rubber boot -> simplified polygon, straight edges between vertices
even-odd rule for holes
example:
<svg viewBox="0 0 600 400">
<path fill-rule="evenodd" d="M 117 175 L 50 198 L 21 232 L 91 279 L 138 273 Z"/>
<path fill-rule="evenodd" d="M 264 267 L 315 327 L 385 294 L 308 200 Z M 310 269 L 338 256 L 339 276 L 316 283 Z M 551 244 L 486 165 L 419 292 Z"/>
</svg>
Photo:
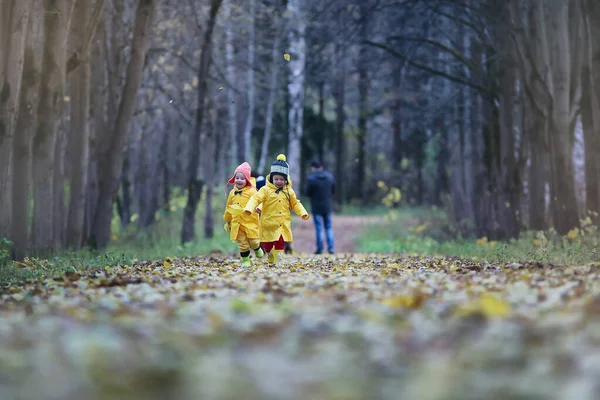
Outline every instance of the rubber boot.
<svg viewBox="0 0 600 400">
<path fill-rule="evenodd" d="M 267 260 L 269 264 L 275 264 L 276 259 L 275 250 L 270 251 L 272 252 L 267 252 Z"/>
<path fill-rule="evenodd" d="M 242 256 L 241 259 L 241 266 L 244 267 L 248 267 L 252 266 L 252 263 L 249 256 Z"/>
<path fill-rule="evenodd" d="M 259 248 L 254 250 L 255 254 L 257 258 L 262 258 L 264 256 L 264 252 L 262 248 L 263 247 L 259 247 Z"/>
<path fill-rule="evenodd" d="M 277 265 L 282 265 L 284 260 L 284 250 L 277 250 L 273 249 L 272 252 L 274 256 L 274 263 Z"/>
</svg>

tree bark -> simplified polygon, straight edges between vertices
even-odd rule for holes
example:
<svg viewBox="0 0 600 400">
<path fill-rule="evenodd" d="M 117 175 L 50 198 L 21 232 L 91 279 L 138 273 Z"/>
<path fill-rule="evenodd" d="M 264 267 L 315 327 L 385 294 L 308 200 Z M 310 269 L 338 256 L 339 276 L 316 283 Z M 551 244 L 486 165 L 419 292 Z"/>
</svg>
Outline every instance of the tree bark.
<svg viewBox="0 0 600 400">
<path fill-rule="evenodd" d="M 582 90 L 581 111 L 585 148 L 585 177 L 586 199 L 586 208 L 597 224 L 600 219 L 595 213 L 600 213 L 600 185 L 597 180 L 600 175 L 600 161 L 596 158 L 600 151 L 600 94 L 598 90 L 600 86 L 600 43 L 596 39 L 600 33 L 600 6 L 597 2 L 589 0 L 582 1 L 584 19 L 584 56 L 582 68 Z"/>
<path fill-rule="evenodd" d="M 47 254 L 54 251 L 56 242 L 54 208 L 55 190 L 63 190 L 62 186 L 54 188 L 54 175 L 57 161 L 55 158 L 58 129 L 65 106 L 66 57 L 67 47 L 67 39 L 74 1 L 66 0 L 44 0 L 44 35 L 45 39 L 42 60 L 42 72 L 40 84 L 40 94 L 37 114 L 38 118 L 36 132 L 33 142 L 33 192 L 34 202 L 32 236 L 31 240 L 33 249 L 39 254 Z"/>
<path fill-rule="evenodd" d="M 367 44 L 362 44 L 359 50 L 357 63 L 358 77 L 358 92 L 359 96 L 358 103 L 358 132 L 357 143 L 358 151 L 356 169 L 356 181 L 360 184 L 352 186 L 355 188 L 355 195 L 361 202 L 364 206 L 366 203 L 366 190 L 367 186 L 366 177 L 367 162 L 366 157 L 366 146 L 368 133 L 367 128 L 369 109 L 368 94 L 369 96 L 368 78 L 368 60 L 369 54 Z M 368 30 L 366 9 L 369 4 L 363 3 L 361 7 L 360 30 L 360 36 L 363 41 L 368 41 Z"/>
<path fill-rule="evenodd" d="M 99 192 L 92 230 L 92 241 L 97 249 L 105 249 L 110 239 L 111 221 L 113 212 L 113 204 L 117 191 L 124 158 L 124 147 L 128 136 L 135 107 L 137 94 L 141 82 L 145 58 L 149 40 L 150 29 L 155 7 L 155 0 L 140 0 L 136 13 L 131 55 L 127 69 L 126 78 L 115 123 L 106 147 L 99 154 L 98 173 Z"/>
<path fill-rule="evenodd" d="M 20 103 L 21 85 L 23 70 L 25 42 L 27 35 L 28 20 L 30 12 L 30 0 L 5 0 L 0 3 L 0 136 L 0 211 L 0 238 L 9 238 L 12 233 L 11 225 L 13 213 L 13 168 L 13 148 L 16 122 Z"/>
<path fill-rule="evenodd" d="M 255 15 L 255 0 L 247 0 L 249 5 L 249 13 L 248 50 L 247 48 L 248 54 L 248 95 L 247 99 L 248 103 L 248 109 L 245 124 L 243 140 L 243 159 L 246 161 L 251 162 L 251 144 L 252 130 L 254 123 L 255 99 L 254 65 L 255 53 L 255 29 L 254 25 Z"/>
<path fill-rule="evenodd" d="M 90 154 L 89 141 L 89 129 L 91 70 L 90 56 L 91 44 L 102 16 L 104 7 L 104 0 L 98 0 L 93 14 L 91 13 L 92 5 L 90 0 L 78 0 L 75 12 L 77 25 L 76 30 L 77 51 L 81 60 L 80 64 L 73 74 L 71 84 L 71 129 L 69 143 L 71 153 L 70 193 L 68 211 L 66 242 L 67 246 L 74 250 L 79 250 L 83 244 L 84 236 L 84 223 L 88 166 Z"/>
<path fill-rule="evenodd" d="M 19 110 L 16 125 L 13 153 L 13 172 L 12 203 L 13 207 L 12 218 L 12 232 L 11 237 L 14 244 L 14 258 L 20 260 L 24 258 L 28 249 L 29 241 L 29 193 L 31 181 L 31 143 L 35 130 L 37 102 L 38 98 L 41 61 L 39 55 L 40 49 L 37 44 L 41 37 L 41 26 L 43 19 L 41 0 L 35 0 L 33 4 L 33 11 L 29 18 L 27 32 L 28 32 L 25 46 Z"/>
<path fill-rule="evenodd" d="M 208 85 L 207 81 L 210 67 L 212 60 L 212 37 L 217 15 L 223 0 L 212 0 L 209 15 L 208 25 L 206 29 L 202 46 L 201 53 L 197 75 L 198 79 L 198 102 L 196 112 L 195 128 L 191 143 L 190 162 L 188 166 L 187 201 L 185 206 L 182 226 L 181 239 L 182 243 L 186 243 L 195 240 L 195 217 L 198 203 L 200 200 L 204 183 L 204 179 L 198 177 L 198 171 L 200 164 L 200 152 L 202 140 L 204 118 Z"/>
<path fill-rule="evenodd" d="M 280 34 L 276 34 L 273 44 L 272 53 L 271 52 L 272 62 L 269 83 L 269 92 L 267 102 L 267 108 L 265 118 L 265 125 L 260 158 L 258 165 L 258 169 L 259 173 L 264 174 L 266 165 L 272 130 L 273 121 L 274 107 L 277 96 L 277 89 L 280 55 Z"/>
<path fill-rule="evenodd" d="M 335 165 L 336 187 L 334 196 L 338 207 L 341 207 L 344 201 L 344 193 L 345 189 L 344 180 L 344 169 L 345 141 L 344 129 L 345 125 L 345 87 L 346 71 L 343 59 L 344 50 L 341 44 L 337 42 L 335 52 L 336 54 L 337 68 L 334 84 L 333 94 L 335 99 L 335 113 L 336 117 L 335 126 L 336 135 L 335 146 Z"/>
<path fill-rule="evenodd" d="M 239 143 L 237 117 L 237 106 L 235 102 L 235 93 L 233 88 L 227 88 L 227 100 L 228 122 L 229 136 L 230 140 L 229 153 L 230 159 L 228 165 L 230 169 L 234 169 L 238 164 Z M 235 74 L 234 55 L 234 49 L 231 14 L 232 0 L 224 0 L 223 5 L 223 19 L 226 25 L 225 30 L 226 66 L 227 79 L 230 84 L 236 82 Z"/>
<path fill-rule="evenodd" d="M 214 155 L 216 151 L 216 142 L 218 118 L 218 105 L 216 101 L 214 101 L 210 111 L 210 121 L 206 130 L 206 134 L 204 146 L 206 156 L 204 158 L 204 173 L 206 177 L 205 211 L 204 216 L 204 237 L 208 239 L 214 236 L 213 196 L 215 184 L 215 172 L 217 160 Z"/>
<path fill-rule="evenodd" d="M 290 105 L 288 117 L 288 126 L 289 138 L 287 159 L 290 166 L 290 174 L 293 184 L 298 188 L 302 187 L 300 168 L 301 160 L 301 142 L 303 134 L 303 111 L 305 95 L 306 39 L 305 37 L 306 25 L 302 8 L 302 2 L 299 0 L 289 0 L 287 4 L 287 9 L 289 21 L 289 32 L 288 36 L 290 51 L 288 90 Z"/>
</svg>

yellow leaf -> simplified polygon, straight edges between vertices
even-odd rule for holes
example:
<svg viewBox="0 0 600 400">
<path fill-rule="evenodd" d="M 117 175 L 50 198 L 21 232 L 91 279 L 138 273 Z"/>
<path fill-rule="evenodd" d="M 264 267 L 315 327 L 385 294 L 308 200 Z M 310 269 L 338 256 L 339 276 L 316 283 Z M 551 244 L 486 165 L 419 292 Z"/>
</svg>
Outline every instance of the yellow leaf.
<svg viewBox="0 0 600 400">
<path fill-rule="evenodd" d="M 70 102 L 70 97 L 68 96 L 64 96 L 64 98 L 63 98 L 65 102 Z"/>
<path fill-rule="evenodd" d="M 426 299 L 426 295 L 422 293 L 418 293 L 414 295 L 405 295 L 388 298 L 381 300 L 382 304 L 388 307 L 393 308 L 406 308 L 413 309 L 420 308 Z"/>
<path fill-rule="evenodd" d="M 288 61 L 290 61 L 291 56 L 289 55 L 291 54 L 286 53 L 283 55 L 285 60 Z"/>
<path fill-rule="evenodd" d="M 483 293 L 476 302 L 462 307 L 458 310 L 458 314 L 462 316 L 466 316 L 479 313 L 489 318 L 502 318 L 508 316 L 511 310 L 510 305 L 506 302 L 488 293 Z"/>
<path fill-rule="evenodd" d="M 171 264 L 168 260 L 165 259 L 163 263 L 163 266 L 168 268 L 169 266 L 170 268 Z"/>
<path fill-rule="evenodd" d="M 218 90 L 222 90 L 225 88 L 222 86 L 218 88 Z"/>
</svg>

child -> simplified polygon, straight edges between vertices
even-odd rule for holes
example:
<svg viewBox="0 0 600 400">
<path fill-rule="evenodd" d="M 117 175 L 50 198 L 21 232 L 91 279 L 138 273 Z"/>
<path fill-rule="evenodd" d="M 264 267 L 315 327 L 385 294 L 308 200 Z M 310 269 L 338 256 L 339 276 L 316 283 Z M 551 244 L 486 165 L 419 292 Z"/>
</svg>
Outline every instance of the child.
<svg viewBox="0 0 600 400">
<path fill-rule="evenodd" d="M 284 243 L 292 241 L 291 222 L 291 209 L 304 220 L 309 220 L 309 215 L 297 197 L 289 179 L 289 166 L 286 161 L 285 155 L 280 154 L 272 165 L 270 172 L 266 179 L 266 183 L 247 203 L 244 211 L 247 216 L 255 212 L 261 214 L 260 223 L 260 238 L 269 263 L 273 264 L 279 258 L 283 259 Z"/>
<path fill-rule="evenodd" d="M 230 235 L 231 241 L 237 241 L 240 252 L 243 267 L 251 266 L 250 256 L 250 249 L 254 250 L 256 257 L 262 258 L 264 253 L 260 245 L 258 215 L 246 215 L 242 211 L 252 196 L 258 192 L 254 188 L 250 177 L 251 167 L 247 162 L 245 162 L 237 167 L 232 178 L 227 182 L 235 185 L 228 196 L 226 209 L 223 216 L 226 223 L 224 228 Z"/>
</svg>

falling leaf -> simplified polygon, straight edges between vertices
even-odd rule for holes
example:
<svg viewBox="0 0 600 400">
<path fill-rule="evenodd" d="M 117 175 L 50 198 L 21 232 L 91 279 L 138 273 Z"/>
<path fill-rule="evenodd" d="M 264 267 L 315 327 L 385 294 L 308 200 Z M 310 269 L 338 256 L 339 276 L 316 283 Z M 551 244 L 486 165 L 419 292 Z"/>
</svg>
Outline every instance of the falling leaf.
<svg viewBox="0 0 600 400">
<path fill-rule="evenodd" d="M 285 53 L 283 56 L 286 61 L 290 61 L 291 57 L 289 53 Z"/>
<path fill-rule="evenodd" d="M 63 98 L 65 102 L 70 102 L 70 96 L 64 96 Z"/>
<path fill-rule="evenodd" d="M 222 86 L 218 88 L 218 90 L 222 90 L 225 88 Z"/>
</svg>

